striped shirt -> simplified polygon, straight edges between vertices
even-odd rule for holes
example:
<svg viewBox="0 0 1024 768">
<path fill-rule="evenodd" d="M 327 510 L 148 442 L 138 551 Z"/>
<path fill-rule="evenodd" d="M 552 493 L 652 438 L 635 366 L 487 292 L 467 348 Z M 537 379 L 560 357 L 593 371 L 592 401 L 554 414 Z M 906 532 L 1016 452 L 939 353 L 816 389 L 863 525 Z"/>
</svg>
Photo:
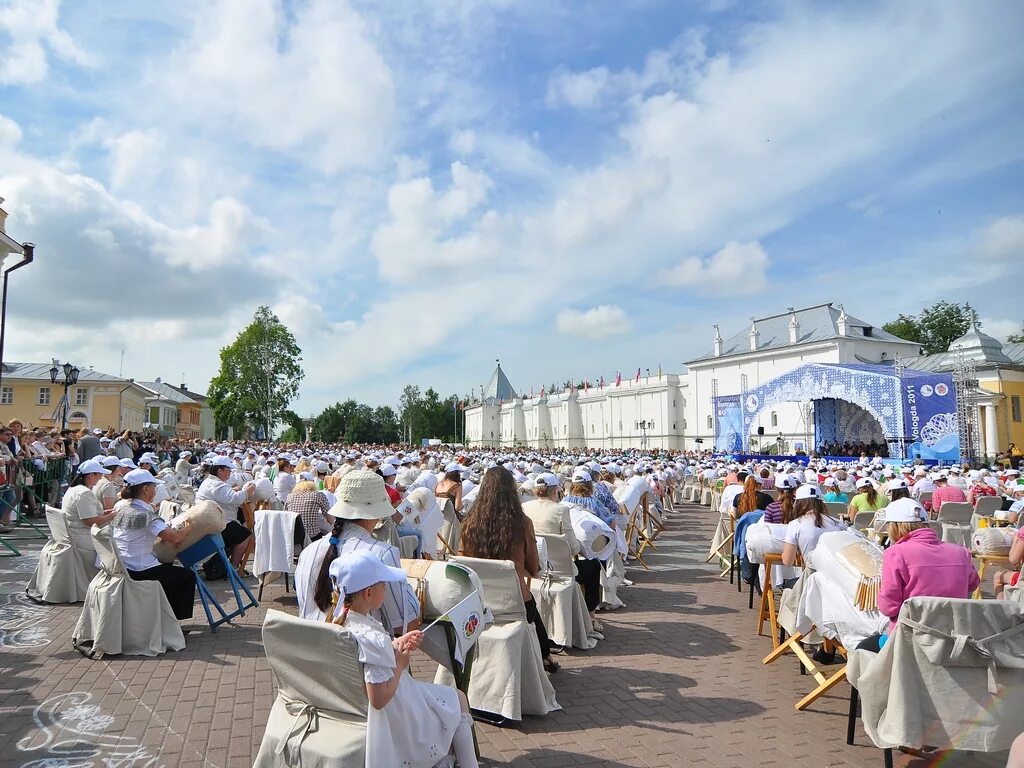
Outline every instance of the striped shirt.
<svg viewBox="0 0 1024 768">
<path fill-rule="evenodd" d="M 594 514 L 607 524 L 612 525 L 615 517 L 615 515 L 610 514 L 606 506 L 601 503 L 594 497 L 585 497 L 569 495 L 562 499 L 561 503 L 569 507 L 581 507 Z"/>
<path fill-rule="evenodd" d="M 387 583 L 384 603 L 380 611 L 373 614 L 387 629 L 406 626 L 420 617 L 420 603 L 408 581 Z M 379 541 L 361 527 L 353 524 L 346 524 L 342 533 L 339 553 L 347 553 L 357 551 L 370 551 L 386 565 L 397 568 L 401 567 L 399 550 L 387 542 Z"/>
</svg>

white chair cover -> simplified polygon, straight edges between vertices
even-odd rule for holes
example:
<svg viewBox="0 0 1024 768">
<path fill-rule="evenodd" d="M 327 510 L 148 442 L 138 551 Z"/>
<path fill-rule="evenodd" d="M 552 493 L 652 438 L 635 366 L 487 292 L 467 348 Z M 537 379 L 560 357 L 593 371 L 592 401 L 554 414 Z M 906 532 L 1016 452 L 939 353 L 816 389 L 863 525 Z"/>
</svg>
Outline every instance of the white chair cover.
<svg viewBox="0 0 1024 768">
<path fill-rule="evenodd" d="M 445 499 L 441 506 L 443 521 L 438 536 L 438 551 L 442 557 L 446 558 L 459 552 L 461 540 L 461 523 L 455 511 L 453 503 L 450 499 Z M 451 552 L 448 552 L 445 542 L 451 547 Z"/>
<path fill-rule="evenodd" d="M 973 508 L 968 502 L 946 502 L 940 508 L 938 514 L 938 520 L 942 525 L 942 540 L 949 543 L 955 543 L 970 548 L 971 544 L 971 536 L 974 529 L 971 524 L 973 517 Z"/>
<path fill-rule="evenodd" d="M 368 703 L 357 643 L 345 628 L 330 623 L 309 621 L 274 610 L 268 610 L 263 625 L 263 641 L 268 661 L 275 678 L 278 691 L 253 768 L 279 768 L 283 766 L 309 768 L 363 768 L 365 761 L 366 724 L 368 713 Z"/>
<path fill-rule="evenodd" d="M 90 578 L 72 544 L 63 513 L 60 509 L 46 505 L 45 512 L 50 532 L 50 538 L 41 550 L 38 563 L 25 591 L 32 599 L 53 604 L 82 602 L 85 598 L 89 587 Z"/>
<path fill-rule="evenodd" d="M 290 511 L 260 510 L 255 513 L 254 535 L 255 539 L 255 550 L 252 574 L 258 577 L 267 572 L 284 573 L 294 573 L 294 533 L 298 514 Z"/>
<path fill-rule="evenodd" d="M 617 591 L 622 585 L 625 578 L 625 565 L 621 554 L 617 551 L 606 560 L 600 574 L 602 594 L 600 607 L 605 610 L 612 610 L 625 607 L 625 603 L 619 598 Z"/>
<path fill-rule="evenodd" d="M 92 537 L 101 562 L 101 571 L 90 581 L 84 605 L 72 638 L 73 645 L 92 654 L 114 654 L 156 656 L 168 650 L 180 650 L 186 647 L 184 636 L 159 582 L 155 581 L 134 581 L 127 573 L 112 543 L 109 526 L 100 527 L 92 526 Z"/>
<path fill-rule="evenodd" d="M 538 540 L 544 542 L 547 555 L 547 568 L 538 579 L 531 579 L 531 591 L 537 604 L 538 611 L 550 637 L 556 644 L 588 650 L 596 646 L 598 639 L 591 637 L 593 626 L 586 608 L 581 588 L 575 580 L 576 571 L 568 541 L 563 535 L 549 534 L 538 534 Z"/>
<path fill-rule="evenodd" d="M 847 671 L 848 680 L 861 693 L 863 728 L 878 747 L 910 746 L 918 749 L 926 744 L 969 751 L 998 751 L 1007 749 L 1021 730 L 1021 713 L 1024 709 L 1024 606 L 1010 601 L 933 598 L 912 598 L 903 605 L 897 627 L 879 654 L 851 650 Z"/>
<path fill-rule="evenodd" d="M 509 561 L 456 557 L 452 561 L 472 569 L 479 578 L 484 591 L 484 603 L 493 615 L 494 623 L 480 635 L 467 696 L 472 708 L 518 721 L 525 715 L 543 715 L 561 708 L 556 701 L 555 692 L 544 670 L 540 647 L 533 627 L 527 622 L 519 578 L 514 563 Z M 435 678 L 436 683 L 450 684 L 454 682 L 450 673 L 441 667 Z"/>
</svg>

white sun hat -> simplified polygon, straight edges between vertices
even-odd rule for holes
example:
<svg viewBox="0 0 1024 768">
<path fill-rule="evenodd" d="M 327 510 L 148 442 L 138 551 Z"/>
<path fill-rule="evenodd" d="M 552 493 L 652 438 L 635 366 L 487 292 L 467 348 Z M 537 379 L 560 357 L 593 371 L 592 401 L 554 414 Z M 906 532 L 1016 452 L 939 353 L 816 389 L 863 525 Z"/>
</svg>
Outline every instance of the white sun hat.
<svg viewBox="0 0 1024 768">
<path fill-rule="evenodd" d="M 336 491 L 337 501 L 329 512 L 332 517 L 353 520 L 373 520 L 389 517 L 395 512 L 386 493 L 384 479 L 374 472 L 363 470 L 353 470 L 343 477 Z"/>
</svg>

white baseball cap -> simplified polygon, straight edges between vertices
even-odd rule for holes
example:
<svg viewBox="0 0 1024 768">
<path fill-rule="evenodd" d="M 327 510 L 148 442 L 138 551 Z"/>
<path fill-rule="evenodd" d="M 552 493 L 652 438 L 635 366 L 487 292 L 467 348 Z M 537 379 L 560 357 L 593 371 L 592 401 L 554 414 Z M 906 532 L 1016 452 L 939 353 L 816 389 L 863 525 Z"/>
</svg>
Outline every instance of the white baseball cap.
<svg viewBox="0 0 1024 768">
<path fill-rule="evenodd" d="M 884 519 L 886 523 L 895 522 L 920 522 L 926 520 L 926 513 L 922 505 L 910 498 L 902 498 L 888 504 L 883 511 Z"/>
<path fill-rule="evenodd" d="M 396 475 L 397 473 L 396 467 L 390 463 L 385 463 L 380 466 L 380 471 L 383 476 L 388 477 Z"/>
<path fill-rule="evenodd" d="M 106 469 L 98 459 L 89 459 L 79 464 L 77 470 L 80 475 L 91 474 L 97 474 L 106 475 L 111 474 L 110 470 Z"/>
<path fill-rule="evenodd" d="M 776 485 L 779 489 L 793 489 L 797 487 L 797 483 L 795 479 L 788 475 L 785 475 L 777 480 Z"/>
<path fill-rule="evenodd" d="M 799 487 L 796 492 L 795 497 L 796 500 L 817 498 L 820 498 L 820 493 L 816 485 L 806 484 Z"/>
<path fill-rule="evenodd" d="M 538 485 L 542 485 L 546 487 L 560 487 L 561 484 L 557 476 L 549 472 L 539 474 L 533 482 Z"/>
<path fill-rule="evenodd" d="M 163 481 L 152 475 L 148 470 L 140 469 L 136 469 L 127 473 L 124 477 L 124 484 L 130 486 L 136 486 L 151 483 L 162 485 Z"/>
<path fill-rule="evenodd" d="M 136 469 L 137 466 L 131 458 L 125 458 L 120 460 L 119 465 L 122 467 L 129 469 Z"/>
<path fill-rule="evenodd" d="M 208 462 L 208 466 L 213 467 L 225 467 L 233 469 L 235 468 L 235 464 L 233 460 L 225 456 L 218 456 L 213 458 Z"/>
<path fill-rule="evenodd" d="M 356 594 L 365 589 L 381 582 L 405 582 L 407 577 L 404 570 L 385 565 L 378 557 L 365 550 L 358 550 L 339 555 L 331 563 L 329 573 L 335 588 L 343 597 Z"/>
<path fill-rule="evenodd" d="M 121 461 L 118 457 L 114 456 L 108 456 L 101 459 L 100 462 L 104 467 L 109 468 L 121 467 Z"/>
<path fill-rule="evenodd" d="M 588 471 L 581 469 L 577 469 L 572 476 L 572 482 L 584 482 L 589 483 L 593 482 L 592 476 Z"/>
<path fill-rule="evenodd" d="M 871 487 L 873 484 L 870 478 L 864 477 L 857 480 L 856 484 L 856 488 L 860 488 Z"/>
</svg>

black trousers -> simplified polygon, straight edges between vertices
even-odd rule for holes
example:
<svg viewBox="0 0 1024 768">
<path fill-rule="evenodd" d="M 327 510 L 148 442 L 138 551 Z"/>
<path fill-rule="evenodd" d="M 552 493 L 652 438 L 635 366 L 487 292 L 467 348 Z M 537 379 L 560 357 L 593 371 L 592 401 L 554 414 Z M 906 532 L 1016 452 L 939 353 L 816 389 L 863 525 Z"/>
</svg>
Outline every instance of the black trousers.
<svg viewBox="0 0 1024 768">
<path fill-rule="evenodd" d="M 230 558 L 231 551 L 234 547 L 247 540 L 253 534 L 250 530 L 237 521 L 229 521 L 221 534 L 224 542 L 226 550 Z"/>
<path fill-rule="evenodd" d="M 538 612 L 535 599 L 532 597 L 525 602 L 526 616 L 527 621 L 533 625 L 538 639 L 543 658 L 547 659 L 550 655 L 551 651 L 552 643 L 546 631 L 546 629 Z"/>
<path fill-rule="evenodd" d="M 192 619 L 196 587 L 194 574 L 191 570 L 169 564 L 161 564 L 142 571 L 127 571 L 132 579 L 142 581 L 155 581 L 159 582 L 177 619 Z"/>
<path fill-rule="evenodd" d="M 601 600 L 601 593 L 600 576 L 603 565 L 599 559 L 578 559 L 574 562 L 577 570 L 576 581 L 582 588 L 588 612 L 595 612 Z"/>
</svg>

